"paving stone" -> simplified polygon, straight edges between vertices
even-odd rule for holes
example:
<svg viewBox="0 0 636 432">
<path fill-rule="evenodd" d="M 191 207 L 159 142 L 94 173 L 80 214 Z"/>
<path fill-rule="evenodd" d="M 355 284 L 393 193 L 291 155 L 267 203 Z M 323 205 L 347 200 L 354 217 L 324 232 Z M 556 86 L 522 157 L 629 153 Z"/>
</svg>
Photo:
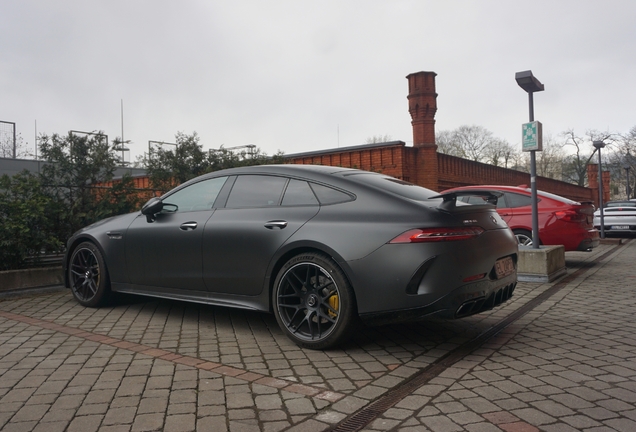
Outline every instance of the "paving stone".
<svg viewBox="0 0 636 432">
<path fill-rule="evenodd" d="M 141 414 L 136 416 L 133 424 L 131 430 L 134 431 L 155 431 L 163 429 L 164 421 L 164 413 L 155 413 L 153 414 Z"/>
<path fill-rule="evenodd" d="M 100 309 L 87 309 L 79 306 L 67 292 L 49 296 L 37 296 L 0 302 L 0 429 L 50 426 L 50 430 L 95 430 L 207 430 L 233 431 L 326 430 L 439 359 L 454 348 L 475 337 L 521 305 L 549 288 L 549 284 L 519 283 L 512 301 L 492 311 L 452 322 L 440 320 L 362 329 L 345 349 L 320 352 L 298 349 L 280 332 L 272 315 L 161 300 L 144 299 Z M 498 334 L 481 347 L 404 398 L 367 428 L 372 431 L 391 427 L 399 431 L 445 430 L 487 431 L 500 429 L 486 417 L 506 409 L 520 415 L 498 425 L 505 430 L 580 430 L 629 430 L 635 417 L 636 371 L 632 362 L 636 355 L 635 329 L 630 320 L 636 306 L 627 287 L 609 282 L 636 259 L 635 247 L 630 245 L 587 273 Z M 38 417 L 37 409 L 29 413 L 26 406 L 41 407 L 56 404 L 70 407 L 58 410 L 56 418 L 49 409 L 39 420 L 18 422 L 18 415 Z M 570 254 L 587 261 L 600 254 L 600 249 L 587 254 Z M 324 399 L 315 396 L 328 393 L 335 397 Z M 602 285 L 604 297 L 595 295 Z"/>
</svg>

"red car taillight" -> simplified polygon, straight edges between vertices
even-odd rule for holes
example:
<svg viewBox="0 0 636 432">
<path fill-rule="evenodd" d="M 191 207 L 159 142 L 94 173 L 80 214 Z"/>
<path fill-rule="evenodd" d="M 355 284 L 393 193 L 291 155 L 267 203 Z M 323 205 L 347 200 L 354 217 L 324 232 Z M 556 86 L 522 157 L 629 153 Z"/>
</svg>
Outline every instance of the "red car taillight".
<svg viewBox="0 0 636 432">
<path fill-rule="evenodd" d="M 569 222 L 586 222 L 586 216 L 576 211 L 572 210 L 565 210 L 563 211 L 558 211 L 554 213 L 557 218 L 564 221 Z"/>
<path fill-rule="evenodd" d="M 479 236 L 479 235 L 485 231 L 479 227 L 461 227 L 457 228 L 438 228 L 416 229 L 410 230 L 396 237 L 388 243 L 412 243 L 437 242 L 465 240 Z"/>
</svg>

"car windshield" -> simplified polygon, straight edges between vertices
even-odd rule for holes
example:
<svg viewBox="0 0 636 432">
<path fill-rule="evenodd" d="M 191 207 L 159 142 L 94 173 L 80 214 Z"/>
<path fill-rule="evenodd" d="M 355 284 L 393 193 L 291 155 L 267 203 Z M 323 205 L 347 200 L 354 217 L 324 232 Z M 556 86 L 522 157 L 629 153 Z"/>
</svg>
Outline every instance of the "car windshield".
<svg viewBox="0 0 636 432">
<path fill-rule="evenodd" d="M 354 173 L 356 174 L 349 174 L 364 183 L 389 192 L 409 199 L 426 202 L 432 197 L 438 195 L 438 193 L 426 188 L 401 180 L 392 177 L 369 173 Z"/>
</svg>

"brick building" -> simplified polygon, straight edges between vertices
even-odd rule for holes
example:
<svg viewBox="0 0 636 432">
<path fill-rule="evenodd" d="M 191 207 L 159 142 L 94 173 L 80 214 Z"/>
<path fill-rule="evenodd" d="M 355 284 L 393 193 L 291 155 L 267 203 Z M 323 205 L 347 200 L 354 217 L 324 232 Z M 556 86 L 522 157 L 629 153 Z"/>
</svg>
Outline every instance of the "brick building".
<svg viewBox="0 0 636 432">
<path fill-rule="evenodd" d="M 519 171 L 497 167 L 444 154 L 438 153 L 435 138 L 435 115 L 437 110 L 435 82 L 436 72 L 417 72 L 407 76 L 408 82 L 408 106 L 413 132 L 413 147 L 408 146 L 402 141 L 361 145 L 287 155 L 287 162 L 297 164 L 315 164 L 347 167 L 379 172 L 438 191 L 454 187 L 479 184 L 520 185 L 530 185 L 530 175 Z M 594 201 L 598 206 L 598 166 L 592 164 L 588 166 L 588 188 L 544 177 L 537 177 L 537 188 L 579 201 Z M 609 172 L 603 172 L 604 201 L 609 201 Z"/>
</svg>

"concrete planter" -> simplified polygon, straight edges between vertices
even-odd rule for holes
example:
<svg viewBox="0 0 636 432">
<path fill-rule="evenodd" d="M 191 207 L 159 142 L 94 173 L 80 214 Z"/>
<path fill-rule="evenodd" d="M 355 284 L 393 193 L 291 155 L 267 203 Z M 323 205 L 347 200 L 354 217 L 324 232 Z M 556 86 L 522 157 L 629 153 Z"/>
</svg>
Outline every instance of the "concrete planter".
<svg viewBox="0 0 636 432">
<path fill-rule="evenodd" d="M 538 250 L 527 246 L 519 246 L 518 279 L 521 282 L 533 282 L 540 283 L 551 282 L 567 273 L 565 263 L 564 246 L 559 245 L 555 246 L 541 246 Z"/>
<path fill-rule="evenodd" d="M 63 274 L 61 266 L 51 268 L 41 268 L 18 270 L 0 271 L 0 292 L 29 288 L 63 285 Z"/>
</svg>

